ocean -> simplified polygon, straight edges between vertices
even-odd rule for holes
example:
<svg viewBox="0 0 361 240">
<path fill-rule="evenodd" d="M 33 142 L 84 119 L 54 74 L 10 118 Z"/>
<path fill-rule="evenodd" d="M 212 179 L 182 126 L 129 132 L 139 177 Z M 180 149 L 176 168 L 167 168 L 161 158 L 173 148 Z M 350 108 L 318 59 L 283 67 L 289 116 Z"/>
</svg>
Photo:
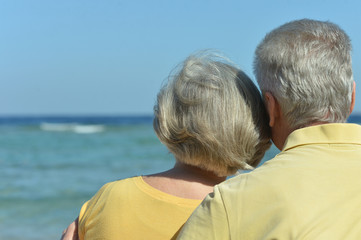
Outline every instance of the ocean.
<svg viewBox="0 0 361 240">
<path fill-rule="evenodd" d="M 95 194 L 98 189 L 107 182 L 133 176 L 158 172 L 171 168 L 175 164 L 172 156 L 156 137 L 152 127 L 153 116 L 120 116 L 106 117 L 92 116 L 82 117 L 66 116 L 54 117 L 0 117 L 0 240 L 38 240 L 59 239 L 64 228 L 78 216 L 81 205 Z M 265 156 L 262 162 L 272 158 L 279 152 L 273 145 Z M 361 115 L 351 115 L 349 122 L 361 123 Z"/>
</svg>

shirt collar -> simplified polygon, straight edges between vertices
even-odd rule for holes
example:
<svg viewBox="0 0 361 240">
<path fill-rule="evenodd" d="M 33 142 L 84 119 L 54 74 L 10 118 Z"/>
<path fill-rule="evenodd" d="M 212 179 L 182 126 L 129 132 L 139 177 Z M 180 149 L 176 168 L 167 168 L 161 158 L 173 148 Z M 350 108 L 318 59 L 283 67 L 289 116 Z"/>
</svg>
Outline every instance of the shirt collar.
<svg viewBox="0 0 361 240">
<path fill-rule="evenodd" d="M 361 144 L 361 126 L 357 124 L 341 123 L 331 123 L 329 124 L 324 124 L 308 127 L 302 128 L 294 131 L 290 134 L 286 140 L 285 144 L 282 151 L 286 151 L 297 146 L 311 144 L 317 144 L 324 143 L 331 144 L 329 143 L 348 144 Z"/>
</svg>

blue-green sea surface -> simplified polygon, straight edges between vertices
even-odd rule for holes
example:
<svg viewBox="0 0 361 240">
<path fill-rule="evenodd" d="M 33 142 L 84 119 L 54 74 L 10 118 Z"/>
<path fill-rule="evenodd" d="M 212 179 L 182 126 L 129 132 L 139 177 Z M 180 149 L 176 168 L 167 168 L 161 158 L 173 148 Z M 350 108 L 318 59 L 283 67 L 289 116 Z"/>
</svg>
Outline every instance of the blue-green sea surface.
<svg viewBox="0 0 361 240">
<path fill-rule="evenodd" d="M 101 118 L 93 117 L 73 118 L 0 118 L 0 240 L 40 240 L 59 239 L 64 228 L 78 216 L 81 205 L 95 194 L 100 187 L 107 182 L 137 175 L 148 174 L 167 170 L 174 165 L 174 158 L 159 141 L 154 133 L 152 125 L 152 117 Z M 270 159 L 279 152 L 273 145 L 262 161 Z M 361 116 L 353 116 L 353 122 L 361 122 Z"/>
<path fill-rule="evenodd" d="M 80 206 L 87 200 L 106 182 L 141 174 L 146 174 L 165 170 L 173 166 L 174 162 L 172 156 L 158 140 L 153 131 L 151 123 L 141 124 L 103 125 L 79 125 L 75 124 L 67 129 L 54 129 L 60 125 L 53 124 L 54 130 L 50 125 L 46 127 L 39 125 L 0 125 L 0 239 L 9 240 L 32 239 L 59 239 L 62 231 L 79 213 Z M 84 126 L 89 128 L 75 129 L 74 126 Z"/>
</svg>

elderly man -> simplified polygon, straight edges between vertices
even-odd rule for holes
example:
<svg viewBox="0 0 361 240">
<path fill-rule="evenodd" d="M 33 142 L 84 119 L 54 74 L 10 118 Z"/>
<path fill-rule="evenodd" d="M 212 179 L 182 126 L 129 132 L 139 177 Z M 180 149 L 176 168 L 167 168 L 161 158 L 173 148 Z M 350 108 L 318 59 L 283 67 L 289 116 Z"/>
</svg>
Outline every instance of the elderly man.
<svg viewBox="0 0 361 240">
<path fill-rule="evenodd" d="M 252 172 L 235 177 L 215 187 L 214 192 L 207 197 L 188 220 L 179 236 L 180 239 L 295 239 L 361 239 L 361 125 L 344 123 L 353 109 L 355 96 L 355 84 L 353 79 L 350 54 L 351 50 L 350 39 L 342 29 L 331 23 L 304 19 L 287 23 L 267 34 L 256 50 L 254 65 L 254 70 L 268 110 L 273 142 L 282 151 L 274 158 Z"/>
</svg>

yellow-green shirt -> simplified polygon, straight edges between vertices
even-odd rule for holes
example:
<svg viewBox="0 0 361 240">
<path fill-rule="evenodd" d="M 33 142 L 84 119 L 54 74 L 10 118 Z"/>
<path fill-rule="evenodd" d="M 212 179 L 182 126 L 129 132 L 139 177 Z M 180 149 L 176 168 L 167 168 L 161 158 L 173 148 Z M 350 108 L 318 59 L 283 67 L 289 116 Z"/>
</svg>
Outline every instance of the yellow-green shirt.
<svg viewBox="0 0 361 240">
<path fill-rule="evenodd" d="M 80 239 L 103 239 L 101 240 L 120 239 L 170 239 L 176 236 L 179 230 L 186 221 L 194 209 L 200 204 L 201 200 L 186 199 L 167 194 L 156 189 L 144 182 L 142 177 L 135 177 L 105 184 L 92 199 L 84 204 L 79 215 L 79 229 L 78 231 Z"/>
<path fill-rule="evenodd" d="M 278 240 L 291 239 L 330 240 L 361 239 L 361 126 L 354 124 L 325 124 L 300 129 L 295 131 L 288 137 L 283 150 L 276 157 L 250 173 L 242 174 L 216 186 L 213 194 L 208 195 L 202 203 L 191 216 L 180 233 L 179 239 L 211 239 Z"/>
</svg>

